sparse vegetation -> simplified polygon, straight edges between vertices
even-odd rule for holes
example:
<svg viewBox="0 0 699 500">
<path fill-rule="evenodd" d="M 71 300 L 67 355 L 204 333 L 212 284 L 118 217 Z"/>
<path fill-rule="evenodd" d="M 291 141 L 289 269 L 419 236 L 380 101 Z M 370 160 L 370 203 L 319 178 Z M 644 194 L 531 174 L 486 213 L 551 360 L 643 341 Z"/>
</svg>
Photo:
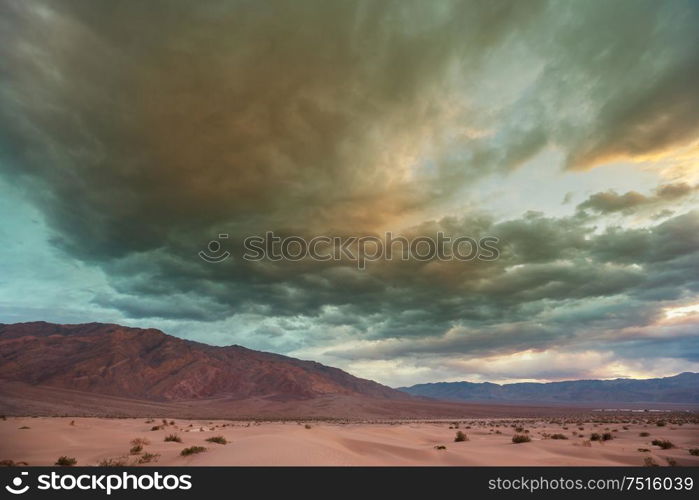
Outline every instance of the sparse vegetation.
<svg viewBox="0 0 699 500">
<path fill-rule="evenodd" d="M 457 431 L 456 435 L 454 439 L 455 442 L 464 442 L 469 440 L 465 433 L 464 433 L 461 431 Z"/>
<path fill-rule="evenodd" d="M 641 437 L 646 437 L 650 436 L 650 433 L 645 431 L 644 432 L 640 432 L 639 435 Z"/>
<path fill-rule="evenodd" d="M 606 432 L 602 434 L 602 441 L 606 441 L 614 439 L 613 438 L 613 434 L 610 433 L 610 432 Z"/>
<path fill-rule="evenodd" d="M 187 456 L 200 453 L 205 451 L 206 449 L 205 447 L 199 446 L 192 446 L 182 450 L 180 453 L 181 456 Z"/>
<path fill-rule="evenodd" d="M 157 425 L 151 428 L 151 431 L 156 431 L 161 430 L 162 427 Z"/>
<path fill-rule="evenodd" d="M 601 435 L 598 433 L 592 433 L 590 436 L 590 441 L 601 441 Z"/>
<path fill-rule="evenodd" d="M 649 467 L 657 467 L 660 465 L 651 457 L 645 457 L 644 460 L 644 466 Z"/>
<path fill-rule="evenodd" d="M 31 427 L 26 426 L 22 426 L 18 428 L 21 430 L 31 429 L 29 428 Z"/>
<path fill-rule="evenodd" d="M 126 457 L 118 457 L 114 458 L 110 458 L 104 459 L 98 463 L 98 466 L 103 467 L 123 467 L 128 466 L 128 461 Z"/>
<path fill-rule="evenodd" d="M 139 454 L 143 450 L 143 446 L 139 444 L 131 447 L 130 452 L 131 455 L 135 455 Z"/>
<path fill-rule="evenodd" d="M 437 450 L 446 450 L 447 448 L 446 446 L 442 445 L 436 445 L 434 448 Z"/>
<path fill-rule="evenodd" d="M 27 466 L 28 464 L 27 462 L 23 462 L 23 461 L 16 462 L 12 460 L 7 459 L 5 460 L 0 460 L 0 467 L 12 467 Z"/>
<path fill-rule="evenodd" d="M 563 434 L 559 433 L 555 433 L 557 434 L 552 434 L 550 437 L 550 439 L 559 440 L 566 440 L 569 438 Z"/>
<path fill-rule="evenodd" d="M 146 452 L 139 458 L 138 463 L 139 464 L 149 463 L 153 462 L 157 462 L 157 461 L 160 456 L 159 454 L 150 453 Z"/>
<path fill-rule="evenodd" d="M 649 452 L 652 450 L 645 448 L 638 448 L 638 451 L 641 452 Z"/>
<path fill-rule="evenodd" d="M 697 456 L 699 456 L 699 448 L 693 448 L 688 450 L 690 455 Z"/>
<path fill-rule="evenodd" d="M 176 434 L 170 434 L 166 436 L 165 435 L 164 441 L 167 442 L 176 442 L 181 443 L 182 441 L 181 437 L 180 437 Z"/>
<path fill-rule="evenodd" d="M 656 422 L 656 425 L 659 427 L 663 427 L 667 425 L 665 421 L 664 420 L 660 420 Z"/>
<path fill-rule="evenodd" d="M 132 446 L 143 446 L 150 445 L 150 441 L 146 438 L 135 438 L 130 442 Z"/>
<path fill-rule="evenodd" d="M 221 436 L 215 436 L 207 439 L 205 440 L 208 442 L 224 445 L 228 443 L 225 437 Z"/>
<path fill-rule="evenodd" d="M 669 466 L 677 466 L 679 465 L 677 461 L 673 458 L 669 457 L 666 457 L 666 460 Z"/>
<path fill-rule="evenodd" d="M 521 434 L 515 434 L 512 438 L 512 442 L 515 443 L 523 443 L 530 442 L 531 438 L 527 435 Z"/>
<path fill-rule="evenodd" d="M 662 449 L 670 449 L 676 447 L 673 443 L 668 440 L 662 440 L 656 439 L 651 442 L 652 445 L 660 447 Z"/>
<path fill-rule="evenodd" d="M 60 456 L 55 463 L 55 465 L 62 466 L 73 466 L 77 464 L 77 460 L 73 457 L 64 456 Z"/>
<path fill-rule="evenodd" d="M 310 429 L 313 427 L 309 424 L 305 424 L 305 429 Z"/>
</svg>

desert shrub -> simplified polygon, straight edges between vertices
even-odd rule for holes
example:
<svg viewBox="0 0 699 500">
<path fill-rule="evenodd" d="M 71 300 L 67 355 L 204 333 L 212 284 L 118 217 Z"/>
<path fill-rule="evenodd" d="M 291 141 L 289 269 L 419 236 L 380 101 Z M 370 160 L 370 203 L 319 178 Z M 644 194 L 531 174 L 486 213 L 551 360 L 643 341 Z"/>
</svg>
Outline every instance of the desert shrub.
<svg viewBox="0 0 699 500">
<path fill-rule="evenodd" d="M 591 447 L 592 445 L 590 440 L 583 440 L 581 443 L 582 446 L 585 447 Z"/>
<path fill-rule="evenodd" d="M 674 459 L 670 457 L 666 457 L 666 460 L 669 466 L 677 466 L 679 465 L 677 461 Z"/>
<path fill-rule="evenodd" d="M 523 427 L 516 427 L 514 432 L 521 433 L 525 430 L 524 429 Z"/>
<path fill-rule="evenodd" d="M 559 433 L 555 433 L 557 434 L 552 434 L 550 437 L 550 439 L 559 440 L 566 440 L 569 438 L 563 434 Z"/>
<path fill-rule="evenodd" d="M 124 457 L 118 457 L 114 458 L 110 458 L 104 459 L 98 463 L 98 466 L 103 467 L 124 467 L 128 465 L 128 460 Z"/>
<path fill-rule="evenodd" d="M 22 426 L 18 428 L 21 430 L 26 430 L 31 428 L 27 426 L 26 426 Z"/>
<path fill-rule="evenodd" d="M 215 436 L 207 439 L 205 440 L 208 442 L 215 443 L 223 445 L 227 444 L 227 441 L 225 437 L 221 436 Z"/>
<path fill-rule="evenodd" d="M 156 462 L 160 456 L 159 454 L 150 453 L 146 452 L 148 453 L 145 453 L 139 458 L 138 463 L 141 464 L 147 463 Z"/>
<path fill-rule="evenodd" d="M 197 446 L 192 446 L 182 450 L 180 453 L 182 456 L 186 456 L 200 453 L 205 451 L 206 449 L 205 447 Z"/>
<path fill-rule="evenodd" d="M 649 467 L 657 467 L 660 465 L 651 457 L 645 457 L 644 460 L 644 466 Z"/>
<path fill-rule="evenodd" d="M 457 431 L 457 432 L 454 439 L 455 442 L 464 442 L 469 440 L 465 433 L 464 433 L 461 431 Z"/>
<path fill-rule="evenodd" d="M 309 424 L 305 424 L 305 429 L 310 429 L 313 427 Z"/>
<path fill-rule="evenodd" d="M 699 456 L 699 448 L 693 448 L 688 450 L 690 454 L 691 455 L 695 456 Z"/>
<path fill-rule="evenodd" d="M 17 462 L 16 462 L 12 460 L 6 459 L 4 460 L 0 460 L 0 467 L 12 467 L 27 466 L 28 464 L 29 463 L 21 461 Z"/>
<path fill-rule="evenodd" d="M 435 449 L 440 450 L 446 450 L 447 448 L 446 446 L 442 445 L 438 445 L 434 447 Z"/>
<path fill-rule="evenodd" d="M 659 447 L 662 449 L 670 449 L 676 447 L 673 443 L 668 440 L 662 440 L 656 439 L 651 442 L 651 444 Z"/>
<path fill-rule="evenodd" d="M 649 452 L 652 450 L 645 448 L 638 448 L 638 451 L 641 452 Z"/>
<path fill-rule="evenodd" d="M 649 434 L 651 433 L 643 431 L 645 432 L 640 432 L 639 435 L 641 437 L 647 437 L 651 435 Z"/>
<path fill-rule="evenodd" d="M 136 438 L 132 440 L 131 440 L 130 444 L 133 446 L 137 446 L 139 445 L 143 446 L 150 445 L 150 441 L 146 438 Z"/>
<path fill-rule="evenodd" d="M 182 441 L 182 439 L 176 434 L 170 434 L 166 436 L 165 435 L 164 441 L 167 442 L 176 442 L 181 443 Z"/>
<path fill-rule="evenodd" d="M 613 438 L 613 434 L 609 432 L 604 432 L 601 437 L 602 441 L 606 441 L 614 439 Z"/>
<path fill-rule="evenodd" d="M 530 442 L 531 438 L 527 435 L 521 434 L 515 434 L 512 438 L 512 442 L 515 443 L 523 443 Z"/>
<path fill-rule="evenodd" d="M 667 425 L 665 421 L 661 420 L 660 420 L 656 422 L 656 426 L 661 427 L 663 427 Z"/>
<path fill-rule="evenodd" d="M 134 455 L 138 454 L 143 450 L 143 446 L 139 444 L 139 445 L 132 446 L 130 450 L 130 454 Z"/>
<path fill-rule="evenodd" d="M 156 425 L 151 428 L 151 431 L 157 431 L 161 429 L 163 427 Z"/>
<path fill-rule="evenodd" d="M 60 456 L 55 463 L 55 465 L 62 466 L 73 466 L 77 464 L 77 460 L 74 457 Z"/>
<path fill-rule="evenodd" d="M 592 433 L 590 436 L 590 441 L 601 441 L 602 438 L 600 434 L 598 433 Z"/>
</svg>

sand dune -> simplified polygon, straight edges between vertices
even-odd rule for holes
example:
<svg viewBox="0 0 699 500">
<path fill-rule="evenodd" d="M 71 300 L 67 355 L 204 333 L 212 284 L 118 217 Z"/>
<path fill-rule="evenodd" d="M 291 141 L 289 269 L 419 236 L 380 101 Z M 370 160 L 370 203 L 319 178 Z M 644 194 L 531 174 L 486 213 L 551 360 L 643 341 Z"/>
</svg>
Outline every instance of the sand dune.
<svg viewBox="0 0 699 500">
<path fill-rule="evenodd" d="M 24 461 L 31 465 L 52 465 L 60 455 L 76 457 L 78 465 L 97 465 L 109 459 L 135 464 L 146 452 L 159 455 L 150 465 L 365 465 L 369 466 L 450 465 L 542 465 L 546 466 L 577 465 L 642 465 L 648 457 L 661 466 L 674 460 L 679 465 L 699 466 L 699 457 L 689 454 L 689 448 L 699 448 L 699 422 L 679 424 L 687 419 L 677 420 L 659 428 L 653 420 L 613 418 L 595 424 L 589 418 L 583 423 L 550 419 L 496 419 L 459 421 L 459 429 L 468 435 L 468 442 L 454 442 L 456 430 L 453 423 L 445 421 L 399 421 L 375 423 L 299 422 L 257 422 L 212 420 L 180 420 L 153 431 L 152 426 L 162 425 L 162 420 L 40 417 L 8 417 L 0 422 L 0 460 Z M 525 428 L 532 442 L 515 444 L 511 440 L 515 430 L 512 426 Z M 139 454 L 130 455 L 131 440 L 145 437 L 149 442 Z M 615 438 L 605 442 L 588 442 L 592 432 L 610 432 Z M 206 452 L 181 457 L 180 452 L 189 446 L 205 446 Z M 676 447 L 665 450 L 651 444 L 652 439 L 669 439 Z M 223 436 L 229 443 L 224 445 L 206 442 L 211 436 Z M 177 433 L 183 442 L 164 442 L 164 436 Z M 550 439 L 554 433 L 563 433 L 568 439 Z M 646 438 L 638 435 L 642 432 L 651 433 Z M 446 450 L 437 450 L 435 446 L 446 446 Z"/>
</svg>

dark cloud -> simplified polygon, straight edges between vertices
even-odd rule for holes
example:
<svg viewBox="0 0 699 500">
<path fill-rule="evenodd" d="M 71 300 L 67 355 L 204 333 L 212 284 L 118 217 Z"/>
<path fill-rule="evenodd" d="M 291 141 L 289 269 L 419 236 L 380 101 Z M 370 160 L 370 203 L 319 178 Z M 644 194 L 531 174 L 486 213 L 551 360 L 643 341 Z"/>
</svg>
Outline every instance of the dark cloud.
<svg viewBox="0 0 699 500">
<path fill-rule="evenodd" d="M 694 2 L 575 2 L 514 1 L 380 2 L 276 1 L 258 2 L 112 1 L 26 2 L 15 0 L 0 5 L 0 174 L 30 198 L 49 223 L 53 243 L 67 255 L 103 269 L 113 290 L 94 296 L 94 304 L 122 312 L 127 318 L 220 321 L 240 316 L 275 318 L 276 323 L 251 327 L 250 334 L 273 340 L 302 329 L 295 318 L 314 324 L 313 335 L 331 337 L 340 331 L 364 340 L 407 339 L 393 354 L 509 352 L 577 341 L 585 326 L 622 328 L 652 321 L 661 302 L 690 296 L 698 290 L 699 215 L 693 211 L 647 227 L 596 227 L 594 214 L 627 213 L 643 207 L 664 208 L 690 196 L 697 188 L 678 183 L 661 186 L 652 194 L 599 192 L 582 202 L 573 216 L 549 216 L 536 212 L 509 214 L 506 220 L 464 209 L 457 216 L 437 218 L 441 205 L 468 195 L 477 180 L 490 175 L 506 175 L 551 146 L 563 152 L 567 168 L 589 168 L 614 159 L 666 153 L 668 148 L 693 141 L 699 131 L 699 30 L 699 10 Z M 376 234 L 389 226 L 407 235 L 497 236 L 502 256 L 495 262 L 377 262 L 360 272 L 350 262 L 246 262 L 237 257 L 220 265 L 207 264 L 196 256 L 215 235 L 228 232 L 230 249 L 241 248 L 244 237 L 269 231 L 303 236 Z M 380 357 L 387 351 L 346 353 L 347 357 Z"/>
<path fill-rule="evenodd" d="M 586 200 L 577 206 L 578 211 L 587 210 L 604 214 L 616 212 L 630 213 L 640 207 L 649 206 L 656 207 L 660 204 L 673 202 L 690 195 L 697 191 L 697 186 L 693 187 L 686 183 L 673 183 L 659 186 L 652 195 L 644 195 L 633 190 L 623 194 L 619 194 L 612 190 L 593 194 Z"/>
</svg>

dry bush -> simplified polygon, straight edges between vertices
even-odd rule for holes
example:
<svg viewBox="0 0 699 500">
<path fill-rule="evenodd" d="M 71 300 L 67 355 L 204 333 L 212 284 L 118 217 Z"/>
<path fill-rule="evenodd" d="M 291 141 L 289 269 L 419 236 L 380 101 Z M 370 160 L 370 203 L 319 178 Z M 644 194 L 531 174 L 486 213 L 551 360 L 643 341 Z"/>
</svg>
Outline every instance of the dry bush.
<svg viewBox="0 0 699 500">
<path fill-rule="evenodd" d="M 154 462 L 158 462 L 157 461 L 160 456 L 159 454 L 147 453 L 145 453 L 139 458 L 138 463 L 141 464 Z"/>
<path fill-rule="evenodd" d="M 651 442 L 651 444 L 659 447 L 664 450 L 674 448 L 675 446 L 673 443 L 668 440 L 662 440 L 656 439 Z"/>
<path fill-rule="evenodd" d="M 77 464 L 77 460 L 73 457 L 64 456 L 60 456 L 55 463 L 55 465 L 62 466 L 73 466 Z"/>
<path fill-rule="evenodd" d="M 205 440 L 208 442 L 224 445 L 228 443 L 225 437 L 221 436 L 215 436 L 207 439 Z"/>
<path fill-rule="evenodd" d="M 180 453 L 181 456 L 186 456 L 200 453 L 205 451 L 206 449 L 205 447 L 197 446 L 194 446 L 183 449 Z"/>
<path fill-rule="evenodd" d="M 126 457 L 118 457 L 112 458 L 104 459 L 98 463 L 98 466 L 103 467 L 124 467 L 129 465 Z"/>
<path fill-rule="evenodd" d="M 465 433 L 464 433 L 461 431 L 457 431 L 456 435 L 454 439 L 455 442 L 464 442 L 469 440 Z"/>
</svg>

